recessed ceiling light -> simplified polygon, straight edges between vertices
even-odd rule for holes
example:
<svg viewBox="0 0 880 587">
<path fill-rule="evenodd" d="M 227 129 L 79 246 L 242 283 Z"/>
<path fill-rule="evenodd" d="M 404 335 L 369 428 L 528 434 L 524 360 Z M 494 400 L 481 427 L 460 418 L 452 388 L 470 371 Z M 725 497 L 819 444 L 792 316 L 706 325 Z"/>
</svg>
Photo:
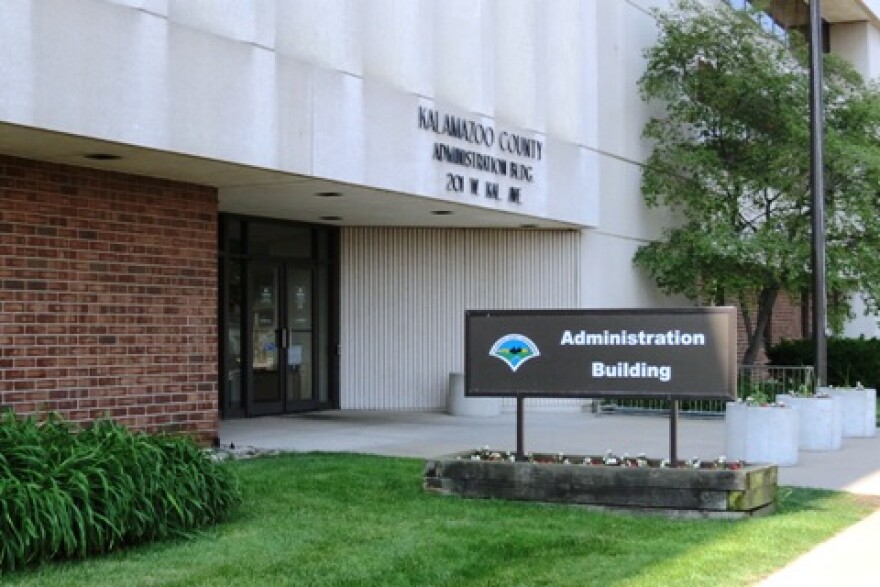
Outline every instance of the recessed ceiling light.
<svg viewBox="0 0 880 587">
<path fill-rule="evenodd" d="M 453 212 L 448 210 L 435 210 L 430 212 L 432 213 L 430 214 L 437 215 L 449 215 L 453 214 Z"/>
<path fill-rule="evenodd" d="M 314 195 L 317 197 L 329 198 L 334 197 L 341 197 L 342 195 L 341 193 L 337 192 L 319 192 Z"/>
<path fill-rule="evenodd" d="M 117 160 L 121 159 L 121 156 L 113 154 L 107 153 L 91 153 L 83 156 L 89 159 L 101 161 L 108 161 Z"/>
<path fill-rule="evenodd" d="M 338 221 L 342 220 L 342 217 L 338 216 L 321 216 L 320 219 L 326 221 Z"/>
</svg>

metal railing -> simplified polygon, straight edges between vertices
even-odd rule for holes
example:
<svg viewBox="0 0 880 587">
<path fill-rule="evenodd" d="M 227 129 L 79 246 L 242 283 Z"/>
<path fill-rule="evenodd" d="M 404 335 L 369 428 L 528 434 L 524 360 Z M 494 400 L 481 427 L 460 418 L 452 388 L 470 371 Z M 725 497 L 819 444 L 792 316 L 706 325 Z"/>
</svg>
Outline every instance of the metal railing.
<svg viewBox="0 0 880 587">
<path fill-rule="evenodd" d="M 812 366 L 800 366 L 742 365 L 738 367 L 737 380 L 738 397 L 744 399 L 751 396 L 758 401 L 773 401 L 777 394 L 796 392 L 800 394 L 815 392 L 814 370 Z M 594 411 L 603 414 L 619 413 L 664 414 L 669 412 L 670 404 L 669 400 L 647 399 L 602 399 L 594 402 Z M 724 412 L 725 400 L 681 400 L 679 409 L 682 414 L 705 416 L 722 416 Z"/>
<path fill-rule="evenodd" d="M 772 400 L 776 394 L 786 393 L 811 394 L 815 392 L 816 381 L 813 366 L 782 366 L 762 365 L 742 366 L 738 367 L 738 397 L 745 399 L 750 396 L 762 395 Z"/>
</svg>

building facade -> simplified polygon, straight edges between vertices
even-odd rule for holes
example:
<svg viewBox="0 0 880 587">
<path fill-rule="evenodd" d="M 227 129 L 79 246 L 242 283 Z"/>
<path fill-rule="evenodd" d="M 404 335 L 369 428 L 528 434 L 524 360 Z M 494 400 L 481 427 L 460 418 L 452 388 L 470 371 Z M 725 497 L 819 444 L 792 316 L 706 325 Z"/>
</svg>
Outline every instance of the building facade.
<svg viewBox="0 0 880 587">
<path fill-rule="evenodd" d="M 217 435 L 218 419 L 321 409 L 439 410 L 445 408 L 448 373 L 463 370 L 464 311 L 470 309 L 681 306 L 682 300 L 667 299 L 630 264 L 635 250 L 674 220 L 663 210 L 647 210 L 639 195 L 640 165 L 650 151 L 640 133 L 651 112 L 635 88 L 644 66 L 642 53 L 657 37 L 650 8 L 666 4 L 656 0 L 412 0 L 329 0 L 319 3 L 296 0 L 6 0 L 0 8 L 0 358 L 0 404 L 24 413 L 52 410 L 81 421 L 107 414 L 142 430 L 185 430 L 209 441 Z M 879 3 L 874 0 L 824 0 L 831 46 L 871 78 L 880 73 Z M 535 400 L 533 409 L 578 409 L 581 401 Z"/>
</svg>

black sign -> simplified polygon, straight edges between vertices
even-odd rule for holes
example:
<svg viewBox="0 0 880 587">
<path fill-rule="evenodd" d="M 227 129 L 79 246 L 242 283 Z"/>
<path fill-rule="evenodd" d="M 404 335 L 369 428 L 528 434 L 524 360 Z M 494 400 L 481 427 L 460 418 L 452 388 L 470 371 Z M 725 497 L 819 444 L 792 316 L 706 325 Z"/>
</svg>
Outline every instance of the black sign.
<svg viewBox="0 0 880 587">
<path fill-rule="evenodd" d="M 680 399 L 734 399 L 736 395 L 736 310 L 731 307 L 708 308 L 601 310 L 473 311 L 466 312 L 466 396 L 618 397 Z"/>
</svg>

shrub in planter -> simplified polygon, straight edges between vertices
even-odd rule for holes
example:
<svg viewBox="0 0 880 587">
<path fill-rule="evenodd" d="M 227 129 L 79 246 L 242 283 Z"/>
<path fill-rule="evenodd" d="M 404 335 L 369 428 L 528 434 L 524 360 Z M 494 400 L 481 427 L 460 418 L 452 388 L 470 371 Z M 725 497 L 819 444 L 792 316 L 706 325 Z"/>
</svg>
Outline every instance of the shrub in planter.
<svg viewBox="0 0 880 587">
<path fill-rule="evenodd" d="M 111 420 L 101 420 L 80 431 L 53 416 L 42 422 L 7 412 L 0 419 L 0 571 L 16 569 L 53 559 L 83 557 L 146 541 L 186 535 L 194 529 L 221 520 L 240 500 L 238 481 L 227 467 L 215 462 L 188 438 L 149 435 L 132 432 Z"/>
</svg>

